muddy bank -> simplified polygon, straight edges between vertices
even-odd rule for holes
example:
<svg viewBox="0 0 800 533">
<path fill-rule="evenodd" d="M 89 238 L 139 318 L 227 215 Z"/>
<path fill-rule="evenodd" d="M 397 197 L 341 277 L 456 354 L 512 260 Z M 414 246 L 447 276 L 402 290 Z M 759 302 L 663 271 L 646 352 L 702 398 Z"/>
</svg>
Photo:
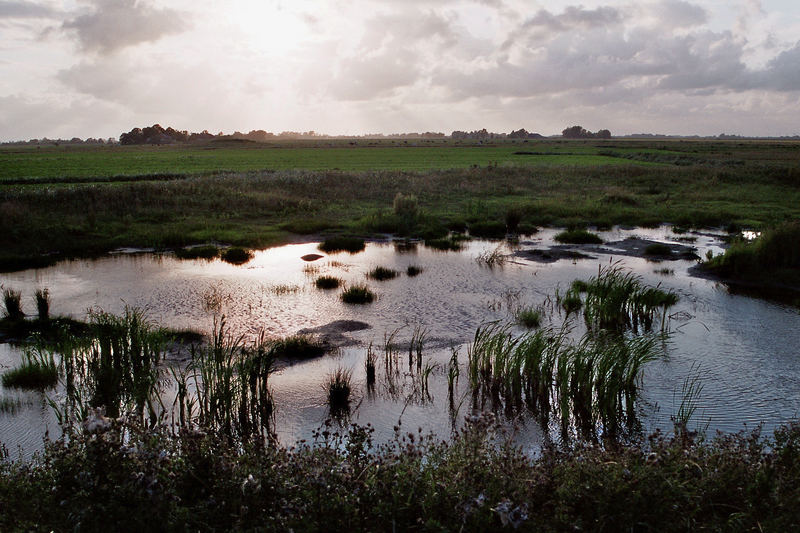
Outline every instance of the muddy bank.
<svg viewBox="0 0 800 533">
<path fill-rule="evenodd" d="M 601 244 L 565 244 L 557 245 L 547 248 L 536 248 L 519 250 L 512 255 L 540 263 L 551 263 L 564 259 L 572 260 L 589 259 L 597 259 L 596 254 L 643 258 L 654 261 L 699 260 L 695 247 L 677 243 L 667 243 L 636 237 L 629 237 L 622 240 L 608 242 Z"/>
</svg>

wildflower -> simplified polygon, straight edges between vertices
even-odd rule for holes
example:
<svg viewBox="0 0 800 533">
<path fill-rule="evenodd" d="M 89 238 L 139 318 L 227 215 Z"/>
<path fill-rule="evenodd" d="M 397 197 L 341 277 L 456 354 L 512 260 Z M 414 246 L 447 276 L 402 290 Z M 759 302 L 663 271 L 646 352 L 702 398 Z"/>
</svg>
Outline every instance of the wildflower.
<svg viewBox="0 0 800 533">
<path fill-rule="evenodd" d="M 86 419 L 83 423 L 83 427 L 86 432 L 90 434 L 101 433 L 109 429 L 111 425 L 111 420 L 104 416 L 105 411 L 104 408 L 90 408 L 89 413 Z"/>
</svg>

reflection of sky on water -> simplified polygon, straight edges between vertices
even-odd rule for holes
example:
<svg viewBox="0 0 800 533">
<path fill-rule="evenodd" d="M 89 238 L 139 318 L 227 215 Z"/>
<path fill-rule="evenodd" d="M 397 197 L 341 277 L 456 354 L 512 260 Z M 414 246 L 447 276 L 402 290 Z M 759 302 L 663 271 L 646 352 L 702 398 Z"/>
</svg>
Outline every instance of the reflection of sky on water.
<svg viewBox="0 0 800 533">
<path fill-rule="evenodd" d="M 681 298 L 669 323 L 672 330 L 667 357 L 648 366 L 644 386 L 645 428 L 670 427 L 669 417 L 677 408 L 674 395 L 693 366 L 698 366 L 705 382 L 698 413 L 710 421 L 710 429 L 734 431 L 763 421 L 768 429 L 798 414 L 800 317 L 794 309 L 742 296 L 731 295 L 720 284 L 688 276 L 691 260 L 657 264 L 638 258 L 598 255 L 597 259 L 540 264 L 513 257 L 501 268 L 489 269 L 475 261 L 480 252 L 497 248 L 498 243 L 473 241 L 460 254 L 434 251 L 420 246 L 400 254 L 392 244 L 369 244 L 364 252 L 331 254 L 309 264 L 300 257 L 317 251 L 314 243 L 291 245 L 261 251 L 245 266 L 233 266 L 217 260 L 180 261 L 169 255 L 117 255 L 95 260 L 70 261 L 45 269 L 3 274 L 0 282 L 23 292 L 25 310 L 35 310 L 32 295 L 37 287 L 50 288 L 52 313 L 83 317 L 90 306 L 118 314 L 128 305 L 145 308 L 153 320 L 171 327 L 210 330 L 212 321 L 203 301 L 213 292 L 221 296 L 229 325 L 237 332 L 252 336 L 263 330 L 276 337 L 341 319 L 363 320 L 373 328 L 351 334 L 364 345 L 345 349 L 339 354 L 287 367 L 274 377 L 278 433 L 285 444 L 306 437 L 327 418 L 322 381 L 338 365 L 352 368 L 357 390 L 352 421 L 375 425 L 378 438 L 389 437 L 399 419 L 406 431 L 421 427 L 447 437 L 451 428 L 446 389 L 446 365 L 452 347 L 469 342 L 478 326 L 490 320 L 509 320 L 509 305 L 539 305 L 551 299 L 557 288 L 565 289 L 573 279 L 594 276 L 600 265 L 619 260 L 648 283 L 678 292 Z M 429 381 L 433 402 L 397 401 L 379 390 L 373 398 L 365 395 L 363 360 L 368 342 L 381 347 L 384 335 L 399 328 L 398 341 L 408 341 L 416 324 L 428 329 L 429 354 L 440 365 Z M 35 448 L 46 426 L 55 431 L 55 420 L 41 394 L 0 391 L 3 397 L 18 396 L 21 402 L 14 414 L 0 413 L 0 441 Z M 367 282 L 379 296 L 375 303 L 364 306 L 344 305 L 338 298 L 339 291 L 319 291 L 312 281 L 321 274 L 335 275 L 350 284 Z M 633 235 L 672 243 L 676 237 L 669 227 L 601 232 L 605 240 L 618 240 Z M 422 275 L 379 282 L 365 279 L 366 272 L 379 264 L 404 272 L 412 263 L 424 268 Z M 718 255 L 722 249 L 712 233 L 693 235 L 700 257 L 709 249 Z M 545 230 L 520 242 L 521 249 L 550 245 L 556 230 Z M 519 441 L 534 444 L 540 440 L 540 429 L 529 422 L 520 429 Z M 0 365 L 11 366 L 20 355 L 6 345 L 0 345 Z M 466 393 L 466 374 L 463 370 L 457 397 Z M 547 320 L 559 325 L 564 317 L 554 312 Z M 654 271 L 666 267 L 675 273 L 660 276 Z M 461 364 L 466 360 L 466 346 L 460 349 Z M 461 416 L 467 412 L 469 400 L 462 403 Z M 579 320 L 575 332 L 583 330 Z"/>
</svg>

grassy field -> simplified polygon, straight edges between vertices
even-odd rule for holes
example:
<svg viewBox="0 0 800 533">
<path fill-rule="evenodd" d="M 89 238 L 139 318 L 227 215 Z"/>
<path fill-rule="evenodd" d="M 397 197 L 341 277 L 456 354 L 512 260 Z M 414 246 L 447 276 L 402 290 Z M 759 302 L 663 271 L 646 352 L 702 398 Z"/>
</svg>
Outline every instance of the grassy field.
<svg viewBox="0 0 800 533">
<path fill-rule="evenodd" d="M 800 218 L 800 152 L 796 143 L 677 141 L 561 141 L 499 142 L 487 145 L 461 144 L 451 141 L 358 141 L 355 145 L 340 141 L 264 145 L 246 142 L 164 147 L 3 147 L 0 154 L 0 268 L 21 268 L 67 256 L 85 256 L 124 246 L 168 248 L 206 241 L 257 247 L 290 241 L 302 233 L 351 233 L 365 236 L 383 232 L 434 238 L 443 236 L 447 230 L 506 224 L 510 217 L 523 228 L 538 225 L 653 225 L 665 222 L 694 227 L 729 225 L 762 227 Z M 412 209 L 401 213 L 392 208 L 397 193 L 414 197 Z"/>
</svg>

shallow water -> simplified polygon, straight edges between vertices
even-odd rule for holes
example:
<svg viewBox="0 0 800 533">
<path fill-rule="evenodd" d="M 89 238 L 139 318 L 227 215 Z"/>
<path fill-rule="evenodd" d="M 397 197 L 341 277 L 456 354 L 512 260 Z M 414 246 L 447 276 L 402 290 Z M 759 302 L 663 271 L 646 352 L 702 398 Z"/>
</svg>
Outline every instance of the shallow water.
<svg viewBox="0 0 800 533">
<path fill-rule="evenodd" d="M 120 314 L 127 305 L 144 308 L 153 320 L 168 327 L 211 330 L 213 316 L 206 303 L 215 295 L 233 330 L 252 337 L 261 330 L 278 337 L 343 318 L 368 322 L 372 328 L 349 334 L 362 344 L 342 349 L 341 353 L 286 367 L 272 378 L 277 408 L 276 427 L 280 440 L 287 445 L 308 437 L 329 417 L 322 385 L 327 374 L 340 365 L 352 369 L 357 386 L 351 421 L 375 426 L 377 440 L 389 438 L 400 421 L 404 430 L 422 429 L 446 437 L 454 426 L 447 400 L 445 366 L 453 347 L 460 347 L 460 361 L 466 361 L 466 346 L 478 326 L 492 320 L 509 320 L 514 305 L 539 305 L 576 278 L 586 279 L 596 274 L 599 265 L 618 260 L 651 285 L 659 284 L 678 293 L 681 299 L 670 312 L 669 328 L 672 332 L 666 357 L 646 367 L 641 405 L 643 429 L 671 428 L 670 416 L 676 412 L 684 377 L 698 371 L 704 386 L 694 422 L 711 430 L 736 431 L 763 423 L 766 431 L 798 415 L 800 408 L 800 314 L 793 308 L 730 293 L 720 283 L 691 277 L 686 271 L 694 261 L 649 262 L 641 258 L 600 255 L 592 259 L 541 264 L 511 256 L 503 267 L 490 269 L 476 261 L 478 254 L 500 246 L 497 242 L 471 241 L 462 252 L 440 252 L 420 247 L 403 253 L 390 243 L 372 243 L 360 254 L 334 253 L 308 264 L 300 256 L 317 252 L 315 243 L 291 245 L 260 251 L 247 265 L 235 266 L 216 260 L 179 261 L 170 255 L 120 254 L 99 259 L 64 262 L 48 268 L 1 275 L 0 283 L 23 292 L 23 309 L 34 310 L 33 293 L 39 287 L 50 288 L 52 313 L 84 318 L 89 307 Z M 384 336 L 399 328 L 397 341 L 407 342 L 417 324 L 428 330 L 426 353 L 441 365 L 430 379 L 430 400 L 414 393 L 413 378 L 404 377 L 405 388 L 392 391 L 380 374 L 375 394 L 366 394 L 363 361 L 368 342 L 382 347 Z M 18 405 L 10 412 L 0 412 L 0 440 L 11 449 L 37 450 L 46 430 L 57 436 L 57 422 L 42 394 L 0 390 L 0 398 L 18 398 Z M 378 301 L 364 306 L 343 304 L 337 291 L 316 290 L 312 282 L 320 274 L 336 275 L 351 284 L 366 282 L 378 295 Z M 675 237 L 668 228 L 602 231 L 604 240 L 617 240 L 633 235 L 670 243 Z M 518 441 L 535 446 L 541 441 L 543 429 L 522 418 Z M 394 268 L 403 273 L 399 278 L 381 282 L 366 279 L 365 272 L 378 265 Z M 555 230 L 545 230 L 519 243 L 521 249 L 551 245 Z M 721 252 L 719 241 L 712 235 L 697 235 L 698 255 Z M 9 367 L 19 361 L 19 350 L 0 344 L 0 366 Z M 407 277 L 404 270 L 413 263 L 425 269 L 418 277 Z M 466 395 L 466 373 L 463 369 L 456 400 Z M 547 319 L 558 326 L 565 317 L 554 311 Z M 463 401 L 456 421 L 465 415 L 470 401 Z M 670 275 L 656 274 L 654 270 L 666 267 L 675 271 Z"/>
</svg>

